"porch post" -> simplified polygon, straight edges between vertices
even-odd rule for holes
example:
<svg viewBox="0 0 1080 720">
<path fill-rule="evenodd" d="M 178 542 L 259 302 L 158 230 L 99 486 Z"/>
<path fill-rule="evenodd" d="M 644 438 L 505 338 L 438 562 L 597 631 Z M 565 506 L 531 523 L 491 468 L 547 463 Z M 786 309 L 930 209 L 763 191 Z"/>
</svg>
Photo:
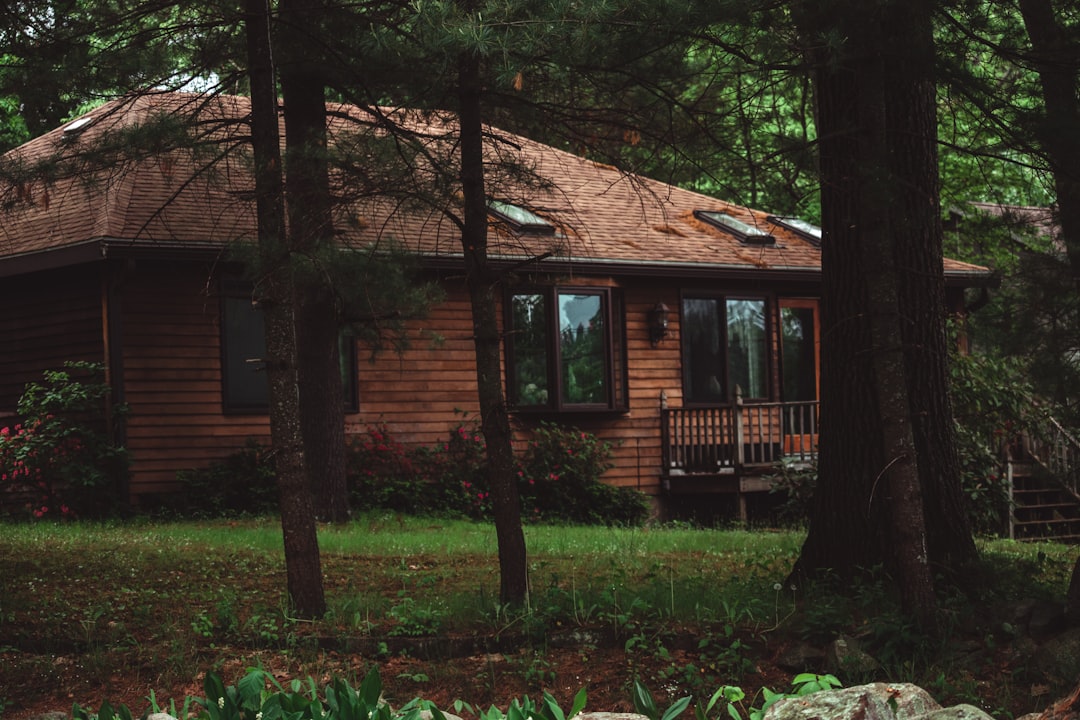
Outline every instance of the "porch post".
<svg viewBox="0 0 1080 720">
<path fill-rule="evenodd" d="M 742 489 L 742 471 L 745 461 L 745 454 L 743 406 L 742 387 L 735 385 L 735 400 L 733 409 L 735 456 L 736 489 L 739 521 L 744 524 L 748 522 L 748 515 L 746 495 Z"/>
<path fill-rule="evenodd" d="M 741 471 L 745 461 L 745 454 L 743 406 L 742 390 L 740 386 L 736 384 L 735 389 L 735 403 L 733 411 L 735 449 L 735 462 L 737 471 Z"/>
</svg>

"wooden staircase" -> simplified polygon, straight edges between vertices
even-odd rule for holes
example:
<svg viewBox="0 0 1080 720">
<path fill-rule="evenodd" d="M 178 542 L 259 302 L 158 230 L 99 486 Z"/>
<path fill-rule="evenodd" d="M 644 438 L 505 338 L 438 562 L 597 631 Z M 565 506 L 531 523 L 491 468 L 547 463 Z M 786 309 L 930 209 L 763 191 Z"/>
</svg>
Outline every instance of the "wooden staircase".
<svg viewBox="0 0 1080 720">
<path fill-rule="evenodd" d="M 1080 544 L 1080 499 L 1075 494 L 1044 467 L 1034 460 L 1009 463 L 1013 492 L 1013 505 L 1009 527 L 1010 537 L 1022 541 L 1050 540 L 1070 544 Z"/>
</svg>

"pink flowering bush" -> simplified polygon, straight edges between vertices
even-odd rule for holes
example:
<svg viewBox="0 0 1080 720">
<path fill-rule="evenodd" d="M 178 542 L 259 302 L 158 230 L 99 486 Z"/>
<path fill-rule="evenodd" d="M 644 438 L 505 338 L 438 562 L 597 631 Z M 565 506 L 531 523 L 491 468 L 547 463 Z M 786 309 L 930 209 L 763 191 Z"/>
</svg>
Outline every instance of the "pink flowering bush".
<svg viewBox="0 0 1080 720">
<path fill-rule="evenodd" d="M 16 408 L 22 422 L 0 428 L 0 504 L 9 509 L 14 505 L 22 505 L 30 516 L 37 518 L 102 514 L 113 506 L 127 468 L 126 453 L 112 444 L 106 434 L 104 416 L 109 388 L 104 382 L 102 366 L 91 363 L 67 363 L 62 370 L 45 371 L 42 381 L 28 384 Z"/>
<path fill-rule="evenodd" d="M 486 454 L 486 442 L 475 424 L 461 423 L 451 430 L 446 441 L 434 446 L 417 450 L 415 454 L 417 472 L 427 481 L 433 511 L 443 514 L 459 515 L 476 519 L 490 518 L 492 509 Z"/>
<path fill-rule="evenodd" d="M 365 432 L 353 437 L 347 452 L 347 468 L 350 490 L 350 502 L 354 511 L 363 511 L 373 509 L 388 509 L 408 513 L 419 513 L 428 510 L 429 493 L 424 492 L 423 479 L 419 477 L 414 465 L 412 454 L 402 443 L 392 437 L 384 423 L 367 427 Z"/>
<path fill-rule="evenodd" d="M 592 524 L 639 524 L 648 517 L 648 506 L 643 494 L 633 489 L 614 487 L 601 482 L 600 478 L 611 465 L 612 446 L 586 431 L 544 422 L 532 431 L 532 436 L 521 459 L 519 483 L 523 506 L 534 518 L 550 521 Z"/>
</svg>

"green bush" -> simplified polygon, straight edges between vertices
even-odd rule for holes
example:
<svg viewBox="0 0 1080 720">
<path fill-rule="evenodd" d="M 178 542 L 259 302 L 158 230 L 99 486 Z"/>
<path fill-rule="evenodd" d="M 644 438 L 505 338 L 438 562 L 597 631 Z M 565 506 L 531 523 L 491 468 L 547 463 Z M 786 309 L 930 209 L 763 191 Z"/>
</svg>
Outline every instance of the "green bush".
<svg viewBox="0 0 1080 720">
<path fill-rule="evenodd" d="M 351 505 L 356 510 L 386 509 L 409 514 L 421 514 L 432 510 L 431 494 L 425 491 L 426 482 L 414 466 L 413 454 L 406 447 L 391 436 L 383 424 L 367 427 L 365 432 L 352 438 L 348 448 L 346 461 Z"/>
<path fill-rule="evenodd" d="M 17 412 L 23 421 L 0 429 L 0 490 L 27 500 L 26 510 L 35 517 L 101 516 L 115 509 L 125 482 L 128 465 L 127 450 L 114 444 L 107 432 L 106 414 L 110 389 L 104 378 L 103 365 L 87 362 L 67 362 L 63 369 L 46 371 L 41 382 L 28 383 L 17 405 Z M 124 412 L 123 407 L 115 406 L 112 411 L 114 420 Z"/>
<path fill-rule="evenodd" d="M 180 471 L 177 476 L 182 486 L 184 510 L 191 515 L 209 517 L 235 516 L 246 514 L 266 514 L 276 512 L 278 507 L 276 477 L 269 451 L 253 439 L 248 439 L 244 448 L 205 468 Z"/>
<path fill-rule="evenodd" d="M 784 458 L 776 466 L 777 473 L 770 477 L 770 494 L 780 496 L 782 499 L 776 509 L 779 520 L 798 525 L 805 524 L 809 517 L 810 503 L 817 484 L 817 468 L 816 461 L 808 463 L 792 458 Z"/>
<path fill-rule="evenodd" d="M 523 505 L 532 516 L 548 521 L 594 524 L 641 524 L 648 516 L 649 509 L 645 496 L 636 490 L 605 485 L 599 479 L 611 466 L 612 445 L 587 432 L 544 422 L 536 428 L 523 456 L 518 474 Z"/>
<path fill-rule="evenodd" d="M 371 426 L 351 440 L 347 453 L 347 469 L 352 507 L 360 511 L 387 510 L 413 515 L 438 514 L 483 520 L 491 518 L 492 505 L 484 439 L 477 428 L 461 423 L 452 429 L 446 441 L 434 446 L 409 449 L 390 434 L 384 424 Z M 522 457 L 516 472 L 524 519 L 572 523 L 639 524 L 648 517 L 649 508 L 645 496 L 636 490 L 609 486 L 600 481 L 601 474 L 610 466 L 611 446 L 588 433 L 543 423 L 535 432 Z M 246 448 L 204 469 L 190 470 L 177 474 L 184 487 L 185 506 L 196 514 L 216 516 L 276 511 L 276 483 L 268 452 L 251 439 Z"/>
<path fill-rule="evenodd" d="M 435 490 L 434 495 L 442 511 L 475 519 L 489 519 L 492 513 L 486 443 L 478 428 L 473 424 L 460 423 L 451 430 L 445 443 L 418 451 L 418 455 L 423 458 L 424 474 Z"/>
</svg>

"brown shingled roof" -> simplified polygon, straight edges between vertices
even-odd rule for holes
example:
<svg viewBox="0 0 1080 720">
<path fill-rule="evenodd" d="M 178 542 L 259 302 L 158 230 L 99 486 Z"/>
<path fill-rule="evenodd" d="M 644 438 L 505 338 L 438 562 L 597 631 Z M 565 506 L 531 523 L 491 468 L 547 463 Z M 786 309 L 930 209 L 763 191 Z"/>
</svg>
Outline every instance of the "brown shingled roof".
<svg viewBox="0 0 1080 720">
<path fill-rule="evenodd" d="M 8 180 L 0 190 L 0 261 L 79 247 L 103 255 L 125 246 L 176 249 L 210 249 L 255 238 L 252 185 L 245 149 L 247 98 L 163 93 L 119 98 L 85 115 L 92 121 L 75 131 L 58 128 L 6 154 L 0 172 Z M 820 268 L 820 248 L 799 235 L 768 222 L 766 214 L 599 164 L 524 138 L 491 129 L 489 195 L 529 208 L 555 225 L 555 235 L 517 233 L 493 221 L 490 255 L 519 260 L 540 254 L 581 267 L 638 267 L 657 274 L 688 268 L 717 272 L 766 270 L 817 273 Z M 400 186 L 390 196 L 360 192 L 340 209 L 336 226 L 343 242 L 364 244 L 390 238 L 431 258 L 460 255 L 458 228 L 434 202 L 420 203 Z M 360 120 L 367 133 L 391 120 L 402 123 L 432 147 L 453 148 L 447 137 L 453 121 L 446 116 L 393 113 L 369 117 L 355 108 L 335 107 L 330 134 L 344 142 Z M 776 245 L 752 246 L 694 217 L 694 210 L 722 211 L 774 235 Z M 154 147 L 154 134 L 138 132 L 161 117 L 194 117 L 198 147 Z M 948 259 L 945 270 L 952 275 L 979 275 L 983 269 Z M 42 162 L 51 180 L 37 178 L 30 170 Z M 522 182 L 520 168 L 527 168 L 533 179 Z M 345 198 L 353 189 L 342 186 L 337 193 Z M 517 172 L 506 173 L 508 157 Z"/>
</svg>

